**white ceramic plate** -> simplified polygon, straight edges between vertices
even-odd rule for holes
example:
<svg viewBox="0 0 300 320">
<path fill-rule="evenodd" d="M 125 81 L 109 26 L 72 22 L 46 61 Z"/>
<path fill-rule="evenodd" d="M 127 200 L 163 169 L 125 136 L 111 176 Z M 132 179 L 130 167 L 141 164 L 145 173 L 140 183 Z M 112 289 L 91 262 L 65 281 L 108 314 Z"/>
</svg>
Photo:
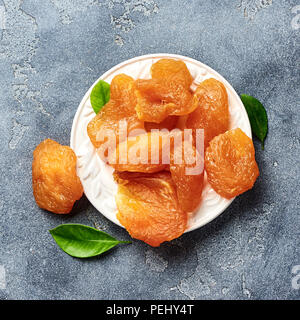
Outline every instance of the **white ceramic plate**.
<svg viewBox="0 0 300 320">
<path fill-rule="evenodd" d="M 78 158 L 78 175 L 82 182 L 85 194 L 89 200 L 100 213 L 113 222 L 121 226 L 116 217 L 116 210 L 115 195 L 117 191 L 117 186 L 112 177 L 113 169 L 104 163 L 98 156 L 95 149 L 91 143 L 87 134 L 87 126 L 89 122 L 95 115 L 90 102 L 90 94 L 95 84 L 101 79 L 109 83 L 117 74 L 124 73 L 134 78 L 150 78 L 150 69 L 152 64 L 158 60 L 164 58 L 170 58 L 179 59 L 185 62 L 194 79 L 194 87 L 199 83 L 208 78 L 212 77 L 222 82 L 225 86 L 227 90 L 229 98 L 230 124 L 231 129 L 239 127 L 251 138 L 251 126 L 245 109 L 239 97 L 233 88 L 222 76 L 212 69 L 204 64 L 188 57 L 170 54 L 152 54 L 134 58 L 126 61 L 114 67 L 100 77 L 88 91 L 80 104 L 74 119 L 71 134 L 71 147 L 75 152 Z M 228 200 L 218 195 L 207 182 L 205 176 L 205 185 L 203 191 L 203 199 L 200 208 L 190 217 L 187 232 L 194 230 L 208 223 L 217 217 L 231 204 L 234 199 Z"/>
</svg>

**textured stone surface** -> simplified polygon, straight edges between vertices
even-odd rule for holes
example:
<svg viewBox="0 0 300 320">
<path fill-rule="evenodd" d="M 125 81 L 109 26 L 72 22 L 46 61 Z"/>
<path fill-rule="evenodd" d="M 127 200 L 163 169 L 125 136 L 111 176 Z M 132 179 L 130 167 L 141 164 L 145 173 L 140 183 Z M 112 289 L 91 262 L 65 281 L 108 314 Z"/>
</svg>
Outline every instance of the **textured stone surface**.
<svg viewBox="0 0 300 320">
<path fill-rule="evenodd" d="M 300 130 L 299 101 L 299 52 L 300 2 L 296 0 L 219 0 L 215 1 L 175 0 L 0 0 L 0 106 L 1 110 L 0 169 L 1 182 L 0 197 L 0 299 L 131 299 L 146 298 L 169 299 L 299 299 L 300 291 L 292 288 L 292 267 L 300 264 L 299 227 Z M 47 230 L 61 223 L 74 222 L 97 226 L 122 239 L 130 239 L 125 231 L 106 220 L 83 198 L 71 216 L 62 217 L 38 210 L 33 199 L 31 187 L 31 172 L 32 150 L 42 140 L 49 137 L 65 144 L 69 142 L 72 120 L 81 98 L 98 76 L 119 62 L 138 55 L 157 52 L 177 53 L 197 59 L 211 66 L 227 78 L 239 93 L 248 93 L 260 99 L 266 106 L 269 118 L 269 133 L 264 152 L 256 140 L 257 158 L 261 171 L 261 175 L 253 190 L 239 197 L 221 217 L 201 229 L 188 234 L 171 243 L 155 249 L 136 241 L 131 245 L 120 247 L 101 257 L 87 260 L 74 259 L 63 253 L 55 244 Z"/>
</svg>

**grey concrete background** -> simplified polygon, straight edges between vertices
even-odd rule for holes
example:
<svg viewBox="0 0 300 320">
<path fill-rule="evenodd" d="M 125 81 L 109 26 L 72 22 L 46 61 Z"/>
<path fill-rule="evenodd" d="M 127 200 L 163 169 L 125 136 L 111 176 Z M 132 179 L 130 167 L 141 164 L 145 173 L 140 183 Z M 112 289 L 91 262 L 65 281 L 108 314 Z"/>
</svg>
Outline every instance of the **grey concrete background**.
<svg viewBox="0 0 300 320">
<path fill-rule="evenodd" d="M 300 225 L 299 206 L 300 151 L 299 108 L 299 64 L 300 0 L 218 0 L 214 1 L 182 0 L 0 0 L 0 106 L 1 110 L 0 169 L 1 182 L 0 195 L 0 299 L 251 299 L 299 299 L 300 291 L 292 287 L 292 267 L 300 264 L 299 229 Z M 181 54 L 203 61 L 226 77 L 239 93 L 247 93 L 260 99 L 266 107 L 269 119 L 269 133 L 264 151 L 255 143 L 261 175 L 253 190 L 239 197 L 221 217 L 201 229 L 185 235 L 179 239 L 155 249 L 137 241 L 130 245 L 119 247 L 101 257 L 85 260 L 72 259 L 58 248 L 47 230 L 63 223 L 81 223 L 101 228 L 121 239 L 130 239 L 125 231 L 109 222 L 83 198 L 70 216 L 58 216 L 38 209 L 32 196 L 31 181 L 32 151 L 39 142 L 48 137 L 64 144 L 69 143 L 72 120 L 81 99 L 89 87 L 101 74 L 120 62 L 142 54 L 162 52 Z"/>
</svg>

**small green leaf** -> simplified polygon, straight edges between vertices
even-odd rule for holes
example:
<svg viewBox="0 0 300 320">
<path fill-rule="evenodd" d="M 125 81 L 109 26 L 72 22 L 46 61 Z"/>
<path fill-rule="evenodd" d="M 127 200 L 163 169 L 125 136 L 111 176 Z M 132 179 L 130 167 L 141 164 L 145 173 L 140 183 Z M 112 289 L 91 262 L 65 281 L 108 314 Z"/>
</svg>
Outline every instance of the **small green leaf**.
<svg viewBox="0 0 300 320">
<path fill-rule="evenodd" d="M 119 241 L 114 238 L 106 233 L 91 227 L 78 224 L 63 224 L 49 231 L 59 247 L 65 252 L 70 255 L 74 257 L 81 258 L 86 258 L 96 256 L 101 254 L 111 249 L 117 245 L 123 243 L 132 243 L 129 241 Z"/>
<path fill-rule="evenodd" d="M 110 98 L 110 85 L 106 82 L 102 80 L 100 80 L 94 87 L 91 93 L 91 98 L 90 96 L 91 104 L 96 114 L 98 114 L 98 113 L 107 102 L 109 102 Z"/>
<path fill-rule="evenodd" d="M 267 113 L 264 107 L 260 101 L 253 97 L 245 94 L 241 94 L 241 99 L 245 107 L 248 114 L 251 125 L 252 130 L 255 135 L 262 143 L 262 149 L 264 149 L 264 141 L 266 137 L 268 130 L 268 122 Z"/>
</svg>

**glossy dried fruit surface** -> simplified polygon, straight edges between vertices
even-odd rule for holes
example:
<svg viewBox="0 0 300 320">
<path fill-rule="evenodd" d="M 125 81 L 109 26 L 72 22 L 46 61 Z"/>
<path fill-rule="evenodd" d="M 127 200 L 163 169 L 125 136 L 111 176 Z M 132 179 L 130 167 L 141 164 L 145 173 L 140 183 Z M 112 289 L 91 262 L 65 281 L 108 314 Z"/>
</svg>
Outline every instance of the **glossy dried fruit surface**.
<svg viewBox="0 0 300 320">
<path fill-rule="evenodd" d="M 111 99 L 100 111 L 88 125 L 87 130 L 89 137 L 95 148 L 100 148 L 102 145 L 106 150 L 109 145 L 115 147 L 119 142 L 124 140 L 123 136 L 127 135 L 135 129 L 144 129 L 144 123 L 138 119 L 135 111 L 136 101 L 134 80 L 130 77 L 124 74 L 120 74 L 113 79 L 111 85 Z M 124 122 L 120 125 L 121 120 Z"/>
<path fill-rule="evenodd" d="M 151 71 L 152 79 L 148 80 L 136 80 L 136 90 L 137 102 L 136 111 L 140 120 L 151 122 L 160 123 L 169 115 L 184 115 L 193 111 L 195 107 L 191 102 L 192 96 L 190 89 L 193 80 L 189 71 L 184 62 L 172 59 L 162 59 L 152 65 Z"/>
<path fill-rule="evenodd" d="M 162 172 L 151 174 L 123 173 L 114 175 L 119 184 L 118 193 L 116 197 L 116 201 L 118 209 L 117 217 L 122 225 L 124 226 L 132 237 L 141 240 L 154 247 L 158 246 L 165 241 L 170 241 L 182 235 L 187 227 L 187 215 L 184 211 L 180 209 L 174 183 L 169 172 Z"/>
<path fill-rule="evenodd" d="M 252 188 L 259 174 L 259 170 L 255 158 L 255 151 L 252 140 L 239 128 L 227 132 L 216 137 L 210 142 L 209 146 L 206 150 L 205 157 L 205 166 L 209 182 L 215 191 L 222 196 L 229 199 L 243 193 Z"/>
<path fill-rule="evenodd" d="M 186 124 L 186 128 L 194 129 L 204 129 L 204 133 L 205 137 L 204 144 L 206 148 L 211 140 L 216 136 L 225 132 L 229 129 L 229 123 L 230 117 L 229 113 L 228 96 L 225 86 L 218 80 L 212 78 L 202 82 L 197 88 L 193 98 L 192 104 L 195 106 L 195 110 L 189 115 Z"/>
<path fill-rule="evenodd" d="M 176 128 L 179 118 L 180 117 L 174 116 L 168 116 L 165 120 L 160 123 L 147 122 L 143 123 L 145 124 L 145 129 L 147 132 L 151 132 L 151 130 L 161 130 L 166 129 L 170 131 Z"/>
<path fill-rule="evenodd" d="M 153 132 L 130 138 L 118 145 L 114 154 L 109 160 L 109 164 L 118 171 L 123 172 L 133 172 L 152 173 L 164 170 L 170 170 L 172 178 L 175 184 L 178 197 L 181 208 L 186 212 L 193 212 L 200 204 L 203 185 L 204 167 L 204 161 L 190 141 L 183 141 L 183 131 L 177 130 L 169 133 Z"/>
<path fill-rule="evenodd" d="M 189 89 L 192 83 L 193 79 L 186 65 L 183 61 L 172 59 L 161 59 L 152 65 L 151 70 L 151 75 L 153 79 L 156 79 L 162 82 L 166 80 L 169 82 L 176 80 L 177 83 L 181 84 L 184 88 Z"/>
<path fill-rule="evenodd" d="M 200 204 L 202 195 L 203 184 L 204 176 L 204 161 L 203 156 L 201 156 L 193 145 L 187 141 L 181 145 L 174 148 L 174 152 L 171 153 L 170 170 L 172 178 L 175 184 L 178 198 L 180 206 L 184 212 L 191 212 L 195 211 Z M 182 157 L 182 162 L 175 159 L 179 159 L 178 157 Z"/>
<path fill-rule="evenodd" d="M 66 214 L 70 212 L 75 202 L 81 198 L 83 193 L 83 188 L 79 178 L 77 177 L 76 168 L 77 159 L 73 150 L 67 146 L 62 146 L 53 140 L 47 139 L 38 145 L 33 154 L 32 175 L 33 192 L 36 201 L 40 208 L 59 214 Z"/>
<path fill-rule="evenodd" d="M 119 144 L 115 150 L 108 159 L 108 162 L 115 170 L 120 171 L 136 172 L 151 173 L 161 171 L 168 167 L 168 162 L 163 163 L 163 153 L 162 151 L 166 144 L 167 144 L 168 140 L 164 139 L 167 135 L 159 132 L 153 132 L 151 133 L 145 133 L 138 136 L 128 138 L 127 140 Z"/>
</svg>

